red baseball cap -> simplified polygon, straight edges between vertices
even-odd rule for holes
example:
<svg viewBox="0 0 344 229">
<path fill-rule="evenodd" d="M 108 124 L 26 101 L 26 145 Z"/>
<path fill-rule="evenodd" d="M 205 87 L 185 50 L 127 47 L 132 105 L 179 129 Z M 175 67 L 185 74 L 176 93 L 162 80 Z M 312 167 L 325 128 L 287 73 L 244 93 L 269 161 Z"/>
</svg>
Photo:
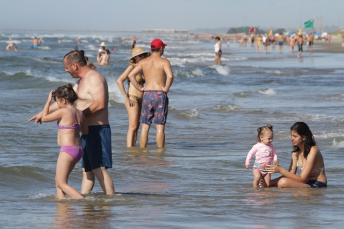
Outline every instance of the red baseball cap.
<svg viewBox="0 0 344 229">
<path fill-rule="evenodd" d="M 156 39 L 152 41 L 151 44 L 151 48 L 152 50 L 159 49 L 163 46 L 164 46 L 164 47 L 168 45 L 166 44 L 164 44 L 160 39 Z"/>
</svg>

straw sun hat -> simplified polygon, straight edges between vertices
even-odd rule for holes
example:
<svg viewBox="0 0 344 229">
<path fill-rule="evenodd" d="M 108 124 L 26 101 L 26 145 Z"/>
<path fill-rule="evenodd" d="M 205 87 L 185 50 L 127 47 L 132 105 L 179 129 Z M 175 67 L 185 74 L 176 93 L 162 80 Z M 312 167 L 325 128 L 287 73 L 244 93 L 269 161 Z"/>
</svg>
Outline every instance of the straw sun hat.
<svg viewBox="0 0 344 229">
<path fill-rule="evenodd" d="M 101 46 L 105 46 L 104 47 L 106 46 L 105 43 L 106 42 L 103 42 L 99 45 Z"/>
<path fill-rule="evenodd" d="M 147 57 L 151 55 L 151 53 L 150 52 L 144 51 L 142 47 L 137 47 L 133 49 L 132 50 L 132 56 L 129 60 L 129 62 L 133 64 L 134 63 L 135 63 L 134 57 L 138 56 L 142 54 L 147 54 L 146 58 Z"/>
</svg>

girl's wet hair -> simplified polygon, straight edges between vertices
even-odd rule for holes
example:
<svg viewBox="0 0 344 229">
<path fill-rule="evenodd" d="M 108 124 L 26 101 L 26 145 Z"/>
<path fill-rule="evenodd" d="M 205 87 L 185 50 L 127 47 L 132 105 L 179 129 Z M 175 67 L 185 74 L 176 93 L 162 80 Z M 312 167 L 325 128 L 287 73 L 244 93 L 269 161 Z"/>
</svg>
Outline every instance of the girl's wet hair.
<svg viewBox="0 0 344 229">
<path fill-rule="evenodd" d="M 291 126 L 290 130 L 293 131 L 294 131 L 301 136 L 307 137 L 304 143 L 304 156 L 306 159 L 308 155 L 312 146 L 315 146 L 316 144 L 314 137 L 309 127 L 306 123 L 302 122 L 296 122 L 295 124 Z M 300 150 L 301 149 L 297 146 L 294 146 L 292 152 L 299 152 Z"/>
<path fill-rule="evenodd" d="M 267 131 L 269 131 L 273 133 L 273 126 L 269 124 L 268 125 L 260 127 L 257 128 L 258 133 L 257 138 L 258 142 L 261 142 L 260 137 L 261 136 Z"/>
<path fill-rule="evenodd" d="M 54 93 L 54 97 L 55 101 L 57 97 L 59 99 L 63 98 L 66 99 L 69 103 L 73 104 L 78 98 L 77 94 L 76 93 L 73 88 L 72 84 L 69 83 L 69 84 L 62 86 L 58 87 L 55 91 Z"/>
</svg>

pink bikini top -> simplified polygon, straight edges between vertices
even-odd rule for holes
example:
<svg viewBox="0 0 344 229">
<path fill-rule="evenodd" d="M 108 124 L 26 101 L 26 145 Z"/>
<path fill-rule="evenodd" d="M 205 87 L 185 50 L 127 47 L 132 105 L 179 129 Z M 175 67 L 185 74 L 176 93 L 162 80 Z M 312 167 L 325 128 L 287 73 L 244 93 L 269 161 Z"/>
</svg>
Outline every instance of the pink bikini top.
<svg viewBox="0 0 344 229">
<path fill-rule="evenodd" d="M 70 108 L 70 109 L 74 116 L 75 122 L 73 125 L 69 126 L 63 126 L 59 124 L 59 121 L 57 121 L 58 130 L 59 129 L 81 129 L 80 125 L 77 121 L 76 113 L 74 113 L 72 108 Z M 80 116 L 81 118 L 80 109 L 79 111 Z"/>
</svg>

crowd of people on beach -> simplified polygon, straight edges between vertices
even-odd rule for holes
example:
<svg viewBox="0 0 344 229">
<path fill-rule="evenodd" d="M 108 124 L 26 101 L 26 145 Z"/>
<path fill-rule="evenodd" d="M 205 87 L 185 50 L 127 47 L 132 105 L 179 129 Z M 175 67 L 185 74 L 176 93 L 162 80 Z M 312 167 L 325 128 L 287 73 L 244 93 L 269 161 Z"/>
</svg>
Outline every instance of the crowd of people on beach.
<svg viewBox="0 0 344 229">
<path fill-rule="evenodd" d="M 56 167 L 56 180 L 57 198 L 61 199 L 67 196 L 76 199 L 81 199 L 92 191 L 96 177 L 106 195 L 115 195 L 114 181 L 106 170 L 112 167 L 111 129 L 109 124 L 108 105 L 109 98 L 107 81 L 103 75 L 94 70 L 97 66 L 89 61 L 83 50 L 79 50 L 75 42 L 73 51 L 66 54 L 63 59 L 65 71 L 78 80 L 75 85 L 67 84 L 49 92 L 48 98 L 42 111 L 33 116 L 29 121 L 37 123 L 57 121 L 58 133 L 57 137 L 60 151 Z M 173 75 L 170 62 L 162 56 L 167 45 L 160 39 L 153 40 L 150 44 L 150 51 L 146 51 L 141 47 L 135 47 L 138 37 L 131 37 L 131 56 L 128 61 L 129 65 L 117 80 L 118 87 L 125 99 L 125 105 L 128 115 L 127 148 L 136 146 L 140 124 L 141 128 L 139 143 L 141 148 L 146 148 L 148 141 L 148 134 L 153 121 L 156 125 L 156 143 L 158 148 L 163 148 L 165 144 L 165 126 L 167 119 L 169 101 L 167 94 L 173 82 Z M 323 157 L 317 147 L 313 136 L 307 124 L 302 122 L 297 122 L 290 129 L 293 146 L 291 163 L 288 170 L 280 167 L 273 143 L 273 127 L 269 125 L 258 128 L 257 144 L 253 146 L 246 158 L 245 167 L 249 169 L 251 160 L 255 155 L 255 160 L 253 168 L 253 187 L 312 188 L 328 187 L 325 173 Z M 269 47 L 278 45 L 281 53 L 286 42 L 293 53 L 295 43 L 299 46 L 299 59 L 303 50 L 302 46 L 307 40 L 311 52 L 314 41 L 314 34 L 291 36 L 286 36 L 282 34 L 269 36 L 265 35 L 237 36 L 194 36 L 195 40 L 206 39 L 213 39 L 215 43 L 215 64 L 221 64 L 222 46 L 221 41 L 226 41 L 228 47 L 231 40 L 243 47 L 248 46 L 255 47 L 259 53 L 263 45 L 265 51 L 269 53 Z M 82 159 L 82 180 L 80 192 L 68 184 L 68 178 L 75 165 Z M 108 65 L 111 51 L 107 49 L 105 42 L 101 42 L 97 55 L 97 64 L 102 65 Z M 43 41 L 35 37 L 32 42 L 32 48 L 38 47 Z M 271 173 L 281 173 L 281 177 L 271 180 Z M 5 48 L 10 50 L 15 48 L 15 44 L 11 43 Z M 186 35 L 185 40 L 190 39 Z M 78 39 L 79 45 L 82 40 Z M 301 174 L 297 175 L 298 170 Z"/>
<path fill-rule="evenodd" d="M 315 37 L 314 33 L 304 34 L 300 33 L 296 34 L 289 34 L 280 33 L 276 34 L 253 34 L 249 35 L 243 34 L 230 35 L 220 36 L 212 36 L 215 42 L 215 65 L 217 64 L 222 65 L 221 58 L 222 53 L 221 46 L 221 41 L 226 42 L 228 49 L 231 41 L 233 44 L 237 44 L 241 47 L 251 47 L 256 48 L 257 52 L 261 52 L 263 50 L 269 54 L 270 48 L 274 49 L 278 44 L 279 48 L 279 52 L 282 53 L 285 45 L 289 46 L 289 51 L 294 54 L 295 46 L 297 46 L 298 53 L 297 57 L 301 59 L 301 55 L 304 50 L 303 46 L 306 44 L 308 47 L 308 52 L 312 53 L 315 39 L 321 39 L 323 38 Z M 331 43 L 332 38 L 331 34 L 327 34 L 325 40 Z M 193 38 L 197 40 L 204 39 L 208 39 L 208 37 L 201 36 L 201 39 L 198 35 Z M 344 31 L 342 34 L 342 46 L 344 49 Z"/>
</svg>

